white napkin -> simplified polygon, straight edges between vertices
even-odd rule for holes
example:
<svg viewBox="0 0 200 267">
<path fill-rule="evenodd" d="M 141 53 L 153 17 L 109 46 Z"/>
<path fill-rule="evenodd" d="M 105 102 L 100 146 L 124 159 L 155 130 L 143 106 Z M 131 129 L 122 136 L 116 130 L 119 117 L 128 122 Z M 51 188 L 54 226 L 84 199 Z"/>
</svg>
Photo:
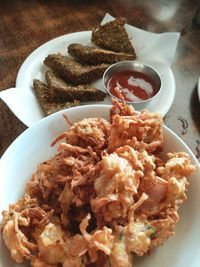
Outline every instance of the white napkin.
<svg viewBox="0 0 200 267">
<path fill-rule="evenodd" d="M 25 125 L 29 127 L 31 126 L 43 118 L 42 110 L 41 109 L 36 98 L 36 97 L 31 89 L 32 88 L 22 87 L 14 87 L 16 88 L 11 88 L 0 92 L 0 97 L 3 101 L 11 110 Z"/>
<path fill-rule="evenodd" d="M 125 27 L 127 31 L 137 55 L 137 60 L 147 63 L 151 65 L 158 71 L 161 76 L 164 75 L 166 69 L 170 67 L 173 61 L 173 60 L 180 35 L 180 33 L 170 32 L 160 34 L 148 32 L 137 28 L 127 24 L 126 23 Z M 25 88 L 11 88 L 0 92 L 0 97 L 7 105 L 18 118 L 27 126 L 31 126 L 41 119 L 43 118 L 42 112 L 37 100 L 31 88 L 23 87 Z M 101 23 L 104 24 L 109 21 L 115 19 L 107 13 Z M 33 79 L 34 77 L 30 77 Z M 103 88 L 103 84 L 101 87 Z"/>
</svg>

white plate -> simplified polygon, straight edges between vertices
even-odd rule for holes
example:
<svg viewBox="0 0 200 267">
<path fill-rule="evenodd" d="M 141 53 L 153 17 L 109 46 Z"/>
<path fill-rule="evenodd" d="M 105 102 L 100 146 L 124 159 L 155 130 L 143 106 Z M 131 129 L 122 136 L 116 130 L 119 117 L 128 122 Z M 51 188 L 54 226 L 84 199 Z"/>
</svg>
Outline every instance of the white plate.
<svg viewBox="0 0 200 267">
<path fill-rule="evenodd" d="M 39 80 L 45 81 L 44 75 L 47 68 L 43 63 L 44 59 L 48 54 L 60 52 L 67 55 L 67 49 L 68 45 L 75 42 L 87 45 L 92 45 L 90 40 L 91 36 L 91 31 L 84 31 L 82 32 L 78 32 L 65 35 L 59 37 L 49 41 L 38 48 L 29 55 L 22 65 L 18 73 L 16 81 L 16 87 L 25 87 L 27 90 L 32 91 L 32 82 L 34 78 L 41 79 Z M 160 73 L 162 80 L 163 84 L 163 88 L 159 96 L 146 106 L 147 109 L 153 112 L 160 112 L 162 116 L 165 116 L 172 104 L 174 98 L 175 92 L 175 81 L 173 73 L 170 67 L 163 68 L 163 65 L 161 65 L 156 62 L 149 62 Z M 38 116 L 36 117 L 33 109 L 31 118 L 27 118 L 28 123 L 27 126 L 31 126 L 38 120 Z M 102 78 L 96 82 L 92 84 L 98 88 L 98 89 L 103 90 Z M 110 98 L 108 95 L 104 101 L 98 103 L 110 104 Z M 38 103 L 37 108 L 40 112 L 40 120 L 43 116 L 41 110 Z M 17 115 L 14 107 L 10 105 L 11 110 Z M 88 104 L 97 104 L 97 102 L 88 102 Z M 140 59 L 140 52 L 142 51 L 136 51 Z M 23 105 L 21 108 L 23 109 Z M 21 119 L 20 117 L 17 118 Z M 148 44 L 145 45 L 148 46 Z"/>
<path fill-rule="evenodd" d="M 198 86 L 198 92 L 199 102 L 200 100 L 200 79 L 199 77 Z"/>
<path fill-rule="evenodd" d="M 48 159 L 55 154 L 56 148 L 50 147 L 50 144 L 55 137 L 68 128 L 62 114 L 66 113 L 70 121 L 74 122 L 79 119 L 91 117 L 91 113 L 95 117 L 102 117 L 108 119 L 110 106 L 105 105 L 95 105 L 91 106 L 84 106 L 70 109 L 58 112 L 40 121 L 32 127 L 28 129 L 16 139 L 4 154 L 0 160 L 0 171 L 1 175 L 0 184 L 0 214 L 3 209 L 7 209 L 9 204 L 16 202 L 19 197 L 23 195 L 25 183 L 29 179 L 39 163 Z M 180 207 L 180 221 L 177 226 L 175 236 L 171 238 L 162 246 L 153 251 L 151 256 L 147 256 L 135 259 L 134 267 L 167 267 L 171 266 L 176 267 L 181 267 L 185 266 L 194 267 L 199 267 L 200 255 L 199 251 L 200 243 L 200 233 L 199 229 L 200 215 L 199 202 L 200 204 L 200 167 L 197 160 L 191 151 L 181 139 L 167 127 L 164 127 L 164 152 L 173 151 L 185 151 L 190 154 L 194 163 L 197 167 L 196 173 L 189 178 L 190 184 L 188 192 L 188 200 Z M 1 241 L 0 248 L 0 267 L 7 267 L 26 266 L 24 265 L 18 265 L 11 261 L 9 253 Z"/>
</svg>

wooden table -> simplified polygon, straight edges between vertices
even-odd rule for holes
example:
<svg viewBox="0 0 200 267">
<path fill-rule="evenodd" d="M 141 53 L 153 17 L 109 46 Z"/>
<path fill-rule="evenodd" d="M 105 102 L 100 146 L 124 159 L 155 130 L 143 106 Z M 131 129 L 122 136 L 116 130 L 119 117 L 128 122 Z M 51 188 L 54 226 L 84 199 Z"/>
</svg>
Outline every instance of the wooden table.
<svg viewBox="0 0 200 267">
<path fill-rule="evenodd" d="M 0 91 L 15 86 L 15 79 L 20 66 L 28 55 L 37 47 L 51 39 L 67 33 L 86 30 L 90 30 L 98 25 L 107 12 L 116 17 L 121 16 L 125 17 L 128 23 L 145 30 L 159 33 L 167 31 L 177 31 L 182 33 L 172 68 L 176 79 L 176 94 L 173 105 L 165 118 L 165 124 L 178 134 L 188 145 L 200 161 L 200 105 L 197 93 L 197 83 L 200 72 L 200 27 L 193 22 L 193 18 L 197 7 L 197 1 L 193 0 L 147 0 L 143 1 L 129 0 L 91 0 L 55 1 L 35 0 L 23 1 L 1 0 L 0 6 Z M 26 128 L 12 113 L 6 105 L 0 100 L 0 157 L 17 136 L 23 132 Z"/>
</svg>

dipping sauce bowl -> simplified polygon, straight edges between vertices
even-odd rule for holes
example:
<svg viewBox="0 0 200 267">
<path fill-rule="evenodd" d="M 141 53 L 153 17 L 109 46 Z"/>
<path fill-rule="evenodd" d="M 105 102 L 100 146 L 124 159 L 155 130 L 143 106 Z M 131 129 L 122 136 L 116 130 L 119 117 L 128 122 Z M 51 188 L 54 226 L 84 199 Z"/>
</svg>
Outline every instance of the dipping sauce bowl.
<svg viewBox="0 0 200 267">
<path fill-rule="evenodd" d="M 123 99 L 127 103 L 133 105 L 136 109 L 140 109 L 144 108 L 147 104 L 158 96 L 162 88 L 162 83 L 161 78 L 157 71 L 151 66 L 141 62 L 137 61 L 122 61 L 117 63 L 110 66 L 105 72 L 103 76 L 103 80 L 104 86 L 109 95 L 122 101 Z"/>
</svg>

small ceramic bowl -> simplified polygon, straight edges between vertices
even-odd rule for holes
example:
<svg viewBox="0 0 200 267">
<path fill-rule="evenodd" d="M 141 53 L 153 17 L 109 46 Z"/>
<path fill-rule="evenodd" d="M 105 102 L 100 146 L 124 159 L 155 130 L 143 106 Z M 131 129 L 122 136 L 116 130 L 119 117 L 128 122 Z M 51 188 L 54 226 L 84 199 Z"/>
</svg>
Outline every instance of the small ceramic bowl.
<svg viewBox="0 0 200 267">
<path fill-rule="evenodd" d="M 104 86 L 106 90 L 111 97 L 116 98 L 121 101 L 122 100 L 111 93 L 108 87 L 108 83 L 112 76 L 118 73 L 125 71 L 132 71 L 140 73 L 150 78 L 153 82 L 156 89 L 156 93 L 151 97 L 145 100 L 128 101 L 126 100 L 124 101 L 128 104 L 132 104 L 136 109 L 141 109 L 143 108 L 154 99 L 157 98 L 162 89 L 162 81 L 161 77 L 157 71 L 151 66 L 147 64 L 137 61 L 122 61 L 112 65 L 104 72 L 103 79 Z"/>
</svg>

